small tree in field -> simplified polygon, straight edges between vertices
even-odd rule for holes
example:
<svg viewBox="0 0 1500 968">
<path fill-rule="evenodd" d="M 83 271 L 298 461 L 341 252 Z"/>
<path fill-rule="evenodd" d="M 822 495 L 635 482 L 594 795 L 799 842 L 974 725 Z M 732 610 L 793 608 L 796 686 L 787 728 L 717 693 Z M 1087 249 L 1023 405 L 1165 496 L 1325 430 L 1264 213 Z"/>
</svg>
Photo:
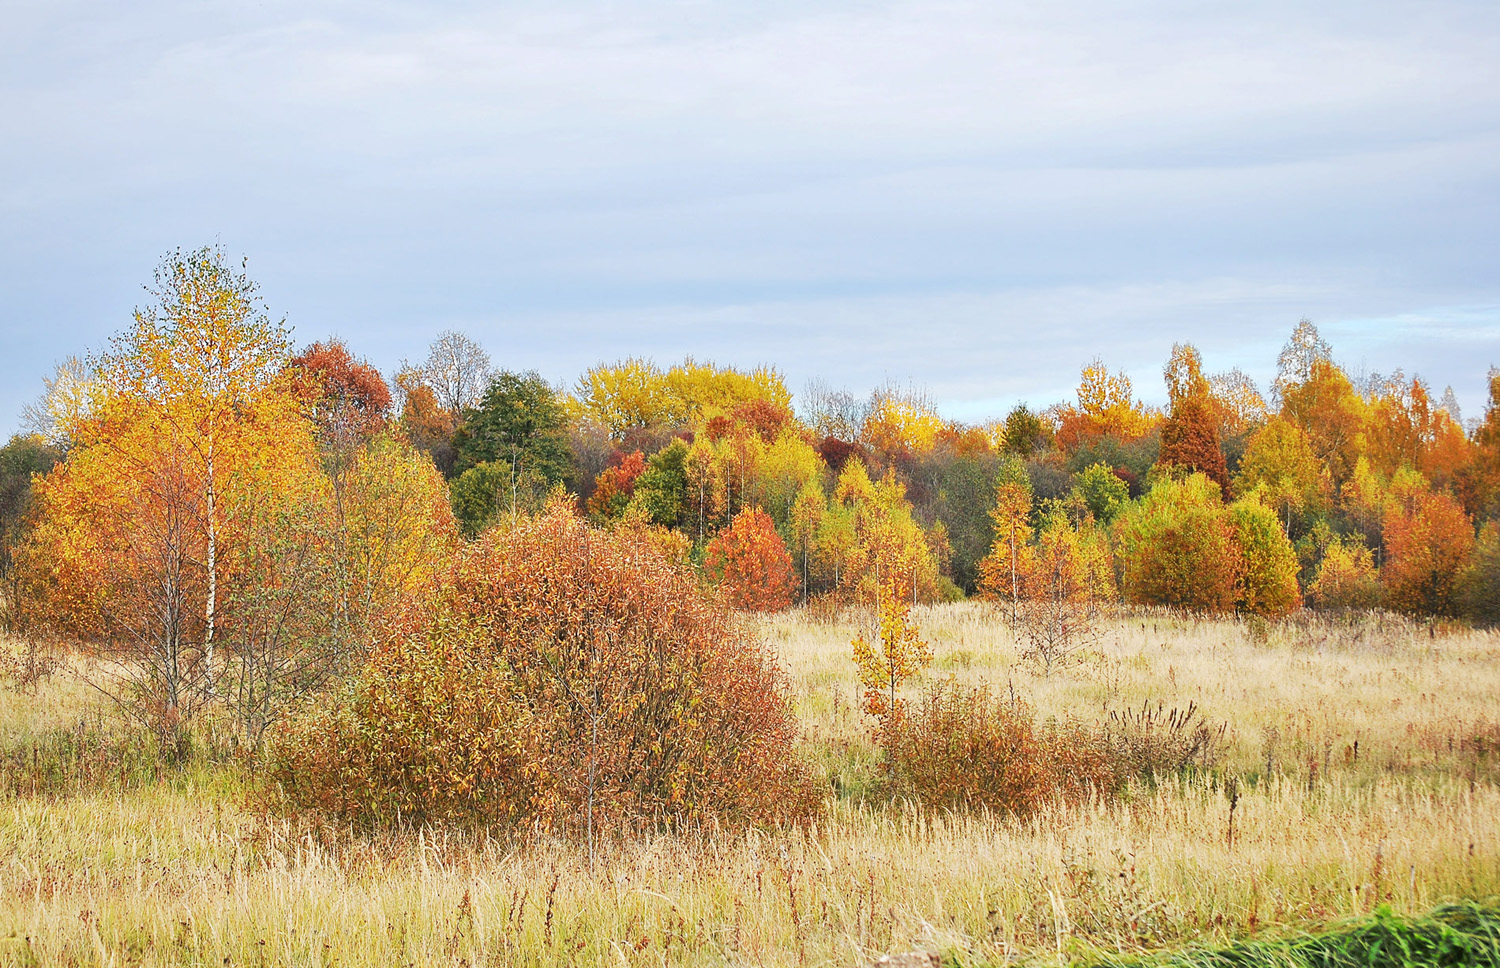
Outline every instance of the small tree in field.
<svg viewBox="0 0 1500 968">
<path fill-rule="evenodd" d="M 740 510 L 729 527 L 714 538 L 706 548 L 705 569 L 726 590 L 731 605 L 738 609 L 753 611 L 775 611 L 789 607 L 797 584 L 791 557 L 769 514 L 757 507 Z"/>
<path fill-rule="evenodd" d="M 932 660 L 931 648 L 923 641 L 910 617 L 910 603 L 902 598 L 904 588 L 909 590 L 909 582 L 897 569 L 887 569 L 881 577 L 876 608 L 878 626 L 875 643 L 861 635 L 852 640 L 853 654 L 863 692 L 863 706 L 867 713 L 880 719 L 882 732 L 889 732 L 900 721 L 903 705 L 898 696 L 900 686 L 927 666 Z"/>
<path fill-rule="evenodd" d="M 990 515 L 995 527 L 992 550 L 979 566 L 979 588 L 1010 604 L 1011 623 L 1017 622 L 1022 577 L 1030 567 L 1032 551 L 1030 544 L 1032 530 L 1028 522 L 1033 496 L 1029 482 L 1022 471 L 998 484 L 996 503 Z"/>
<path fill-rule="evenodd" d="M 1097 642 L 1103 610 L 1114 597 L 1114 584 L 1105 539 L 1091 524 L 1081 528 L 1074 524 L 1063 507 L 1050 508 L 1024 581 L 1016 627 L 1023 646 L 1022 655 L 1040 665 L 1046 678 L 1063 663 L 1079 658 Z"/>
</svg>

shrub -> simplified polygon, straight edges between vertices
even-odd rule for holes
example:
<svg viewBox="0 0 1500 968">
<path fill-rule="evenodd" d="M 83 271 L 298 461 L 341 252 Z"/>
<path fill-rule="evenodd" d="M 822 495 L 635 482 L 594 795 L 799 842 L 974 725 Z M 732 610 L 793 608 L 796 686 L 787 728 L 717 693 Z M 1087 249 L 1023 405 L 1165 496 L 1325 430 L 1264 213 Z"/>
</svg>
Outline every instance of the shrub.
<svg viewBox="0 0 1500 968">
<path fill-rule="evenodd" d="M 290 803 L 377 825 L 400 820 L 514 824 L 530 821 L 573 831 L 708 821 L 742 824 L 805 817 L 819 806 L 808 773 L 793 756 L 795 728 L 783 678 L 768 655 L 702 593 L 692 572 L 631 533 L 599 531 L 557 507 L 506 532 L 493 531 L 457 555 L 428 614 L 411 616 L 406 632 L 385 642 L 348 692 L 283 732 L 273 747 L 271 774 Z"/>
<path fill-rule="evenodd" d="M 1397 611 L 1454 617 L 1458 612 L 1459 580 L 1467 564 L 1474 542 L 1473 526 L 1462 508 L 1446 494 L 1418 490 L 1401 500 L 1394 502 L 1384 516 L 1384 530 L 1387 558 L 1382 574 L 1388 604 Z"/>
<path fill-rule="evenodd" d="M 1500 525 L 1492 521 L 1485 525 L 1471 557 L 1471 562 L 1463 577 L 1460 595 L 1464 613 L 1475 624 L 1483 626 L 1500 626 Z"/>
<path fill-rule="evenodd" d="M 930 808 L 980 807 L 1025 816 L 1049 801 L 1078 801 L 1096 792 L 1111 793 L 1118 785 L 1103 733 L 1074 723 L 1038 723 L 1026 703 L 1000 701 L 984 689 L 963 689 L 950 682 L 933 687 L 882 735 L 886 774 L 882 789 L 893 795 L 910 797 Z"/>
<path fill-rule="evenodd" d="M 1148 700 L 1138 709 L 1111 710 L 1106 728 L 1107 743 L 1114 768 L 1120 774 L 1149 779 L 1182 774 L 1190 769 L 1212 769 L 1222 755 L 1227 723 L 1211 724 L 1202 717 L 1196 705 L 1190 701 L 1186 709 L 1168 708 L 1159 700 L 1154 707 Z"/>
<path fill-rule="evenodd" d="M 1381 600 L 1381 588 L 1371 552 L 1357 535 L 1330 542 L 1325 551 L 1315 579 L 1309 589 L 1308 596 L 1313 606 L 1320 609 L 1368 609 L 1377 607 Z"/>
<path fill-rule="evenodd" d="M 1160 479 L 1140 502 L 1130 506 L 1115 520 L 1116 556 L 1121 574 L 1121 591 L 1126 600 L 1135 604 L 1162 605 L 1212 613 L 1228 612 L 1235 606 L 1239 561 L 1232 525 L 1226 518 L 1217 486 L 1199 473 L 1182 480 Z"/>
<path fill-rule="evenodd" d="M 1274 511 L 1262 504 L 1257 496 L 1251 495 L 1235 502 L 1228 508 L 1228 517 L 1233 528 L 1240 559 L 1237 570 L 1236 603 L 1240 611 L 1279 618 L 1301 607 L 1301 592 L 1297 579 L 1299 564 L 1297 556 Z"/>
</svg>

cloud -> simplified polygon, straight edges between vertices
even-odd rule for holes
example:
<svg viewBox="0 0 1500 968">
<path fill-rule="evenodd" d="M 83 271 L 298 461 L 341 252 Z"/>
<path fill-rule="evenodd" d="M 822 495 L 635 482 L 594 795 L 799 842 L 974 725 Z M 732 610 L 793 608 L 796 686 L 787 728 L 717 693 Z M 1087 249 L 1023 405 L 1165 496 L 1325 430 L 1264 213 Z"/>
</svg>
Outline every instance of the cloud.
<svg viewBox="0 0 1500 968">
<path fill-rule="evenodd" d="M 531 3 L 283 2 L 247 5 L 59 0 L 9 10 L 0 55 L 0 325 L 17 351 L 0 364 L 0 412 L 14 412 L 50 363 L 120 328 L 161 252 L 214 239 L 247 256 L 268 297 L 313 337 L 334 328 L 386 364 L 417 355 L 435 330 L 468 320 L 496 342 L 495 355 L 547 361 L 557 371 L 632 352 L 753 359 L 867 385 L 890 371 L 924 381 L 961 414 L 1069 390 L 1080 354 L 1128 364 L 1146 387 L 1172 339 L 1193 339 L 1260 368 L 1301 314 L 1348 329 L 1348 342 L 1373 358 L 1424 346 L 1424 371 L 1452 373 L 1456 388 L 1490 336 L 1489 323 L 1447 322 L 1453 307 L 1476 307 L 1481 320 L 1500 299 L 1500 8 L 1491 3 L 979 3 Z"/>
</svg>

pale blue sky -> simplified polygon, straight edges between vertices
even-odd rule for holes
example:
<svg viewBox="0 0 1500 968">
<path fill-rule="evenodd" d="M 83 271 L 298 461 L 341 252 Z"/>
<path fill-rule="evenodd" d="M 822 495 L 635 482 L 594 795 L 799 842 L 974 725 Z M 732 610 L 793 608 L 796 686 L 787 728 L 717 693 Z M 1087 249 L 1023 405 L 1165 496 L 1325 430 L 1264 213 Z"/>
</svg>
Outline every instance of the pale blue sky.
<svg viewBox="0 0 1500 968">
<path fill-rule="evenodd" d="M 1264 381 L 1297 318 L 1311 316 L 1350 367 L 1415 372 L 1456 390 L 1468 416 L 1482 407 L 1485 369 L 1500 362 L 1500 3 L 1201 3 L 725 3 L 141 2 L 0 1 L 0 430 L 10 430 L 56 359 L 99 346 L 124 324 L 165 251 L 215 241 L 248 263 L 273 310 L 293 324 L 300 343 L 337 333 L 387 371 L 451 327 L 480 339 L 498 364 L 570 382 L 588 365 L 629 355 L 776 364 L 797 390 L 813 375 L 860 391 L 887 379 L 924 385 L 950 414 L 973 419 L 1066 396 L 1091 356 L 1126 369 L 1147 398 L 1161 399 L 1160 367 L 1174 339 L 1197 342 L 1213 370 L 1239 365 Z"/>
</svg>

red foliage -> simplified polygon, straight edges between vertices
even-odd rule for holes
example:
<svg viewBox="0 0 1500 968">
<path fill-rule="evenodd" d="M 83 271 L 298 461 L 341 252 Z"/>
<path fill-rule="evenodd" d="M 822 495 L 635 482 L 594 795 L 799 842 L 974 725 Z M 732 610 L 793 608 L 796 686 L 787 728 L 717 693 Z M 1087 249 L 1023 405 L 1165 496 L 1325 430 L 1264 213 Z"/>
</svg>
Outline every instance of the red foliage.
<svg viewBox="0 0 1500 968">
<path fill-rule="evenodd" d="M 740 404 L 733 412 L 733 419 L 739 425 L 755 433 L 766 443 L 774 442 L 785 426 L 793 421 L 794 417 L 790 409 L 784 405 L 764 398 L 756 398 Z"/>
<path fill-rule="evenodd" d="M 332 339 L 311 344 L 289 364 L 300 369 L 299 394 L 325 440 L 347 443 L 369 436 L 379 430 L 388 414 L 392 400 L 389 388 L 378 371 L 367 363 L 354 360 L 342 340 Z"/>
<path fill-rule="evenodd" d="M 1162 426 L 1160 451 L 1158 463 L 1200 472 L 1217 484 L 1226 496 L 1230 492 L 1227 467 L 1220 440 L 1217 415 L 1206 396 L 1187 396 L 1175 401 L 1171 414 Z"/>
<path fill-rule="evenodd" d="M 784 609 L 791 604 L 796 587 L 796 577 L 790 554 L 770 515 L 757 506 L 740 510 L 728 527 L 710 542 L 706 551 L 705 568 L 712 577 L 723 586 L 733 607 L 744 610 L 769 611 Z"/>
<path fill-rule="evenodd" d="M 633 494 L 635 483 L 645 469 L 645 457 L 641 451 L 637 450 L 628 453 L 614 452 L 610 458 L 610 465 L 596 477 L 594 489 L 584 508 L 591 519 L 599 521 L 617 518 L 623 513 Z"/>
<path fill-rule="evenodd" d="M 851 456 L 859 455 L 862 449 L 858 445 L 833 436 L 825 436 L 820 443 L 815 444 L 814 449 L 828 466 L 830 471 L 836 476 L 842 473 L 846 463 Z"/>
</svg>

